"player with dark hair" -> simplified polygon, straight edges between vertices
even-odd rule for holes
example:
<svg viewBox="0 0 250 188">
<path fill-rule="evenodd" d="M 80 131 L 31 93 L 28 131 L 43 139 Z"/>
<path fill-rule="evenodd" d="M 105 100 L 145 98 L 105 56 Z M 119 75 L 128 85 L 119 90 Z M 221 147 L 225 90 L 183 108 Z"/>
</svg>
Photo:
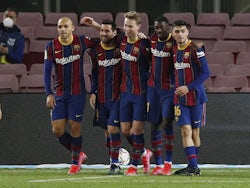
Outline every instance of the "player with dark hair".
<svg viewBox="0 0 250 188">
<path fill-rule="evenodd" d="M 58 20 L 57 28 L 59 37 L 49 42 L 46 47 L 44 57 L 44 80 L 47 99 L 46 103 L 47 107 L 51 109 L 51 117 L 52 131 L 62 145 L 71 152 L 72 158 L 72 164 L 67 174 L 75 174 L 80 171 L 81 165 L 86 159 L 87 157 L 85 153 L 81 151 L 82 147 L 81 124 L 84 109 L 86 92 L 85 87 L 83 71 L 83 55 L 85 50 L 90 47 L 94 47 L 97 43 L 84 36 L 73 35 L 74 27 L 71 19 L 67 17 L 63 17 Z M 54 82 L 55 90 L 51 89 L 51 78 L 52 66 L 55 70 L 55 84 Z M 70 125 L 70 135 L 66 130 L 66 125 L 67 119 Z"/>
<path fill-rule="evenodd" d="M 201 143 L 200 138 L 200 127 L 204 125 L 205 109 L 205 105 L 208 99 L 207 98 L 203 84 L 205 80 L 209 78 L 210 74 L 206 58 L 205 57 L 204 49 L 191 41 L 188 37 L 190 25 L 184 21 L 178 20 L 173 23 L 172 34 L 174 38 L 177 43 L 173 48 L 173 53 L 175 73 L 175 94 L 174 98 L 175 110 L 175 118 L 178 126 L 180 126 L 183 145 L 186 155 L 188 162 L 188 166 L 175 172 L 176 175 L 200 175 L 200 169 L 198 168 L 197 159 Z"/>
<path fill-rule="evenodd" d="M 24 52 L 25 42 L 24 37 L 20 30 L 16 25 L 17 20 L 18 16 L 18 11 L 14 8 L 7 8 L 4 13 L 3 16 L 3 21 L 0 25 L 0 64 L 1 64 L 22 63 L 24 56 Z"/>
<path fill-rule="evenodd" d="M 90 104 L 95 111 L 94 125 L 100 125 L 104 130 L 106 141 L 106 143 L 111 161 L 110 170 L 109 168 L 108 174 L 118 174 L 120 171 L 119 161 L 118 159 L 119 155 L 119 151 L 121 143 L 120 134 L 119 108 L 120 100 L 121 69 L 121 56 L 119 46 L 117 42 L 117 33 L 116 24 L 111 20 L 103 20 L 101 26 L 100 32 L 100 36 L 101 42 L 90 51 L 92 63 L 92 86 L 90 98 Z"/>
<path fill-rule="evenodd" d="M 158 16 L 154 21 L 154 27 L 155 31 L 151 37 L 151 44 L 152 62 L 150 76 L 148 81 L 147 100 L 148 121 L 151 123 L 151 142 L 156 165 L 151 174 L 154 175 L 170 175 L 172 166 L 172 159 L 174 142 L 174 135 L 172 122 L 174 117 L 174 107 L 173 102 L 174 98 L 173 83 L 174 82 L 173 71 L 172 47 L 174 41 L 171 34 L 168 19 L 162 16 Z M 163 161 L 162 152 L 163 147 L 165 151 L 165 158 Z M 163 134 L 161 133 L 163 128 Z M 163 145 L 163 140 L 164 142 L 164 148 Z"/>
<path fill-rule="evenodd" d="M 124 26 L 125 36 L 122 41 L 120 47 L 122 59 L 122 68 L 123 72 L 122 75 L 121 92 L 120 113 L 121 129 L 123 134 L 127 136 L 132 136 L 133 142 L 133 146 L 132 160 L 131 165 L 125 173 L 125 175 L 137 175 L 137 165 L 138 165 L 142 154 L 143 172 L 148 173 L 150 166 L 150 157 L 152 156 L 152 152 L 149 150 L 144 148 L 144 123 L 146 119 L 146 97 L 147 83 L 149 71 L 150 47 L 150 41 L 147 39 L 139 39 L 138 34 L 139 30 L 141 26 L 141 19 L 138 13 L 134 11 L 129 11 L 124 16 Z"/>
</svg>

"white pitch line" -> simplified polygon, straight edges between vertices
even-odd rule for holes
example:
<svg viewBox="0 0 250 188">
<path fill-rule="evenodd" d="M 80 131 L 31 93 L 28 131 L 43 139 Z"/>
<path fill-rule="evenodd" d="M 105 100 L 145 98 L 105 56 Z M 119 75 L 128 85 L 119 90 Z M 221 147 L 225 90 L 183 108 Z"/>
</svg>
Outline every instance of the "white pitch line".
<svg viewBox="0 0 250 188">
<path fill-rule="evenodd" d="M 47 179 L 41 180 L 31 180 L 27 182 L 36 182 L 34 183 L 39 182 L 47 182 L 62 181 L 69 181 L 80 180 L 89 179 L 87 180 L 94 179 L 102 179 L 118 177 L 124 177 L 121 175 L 118 175 L 114 176 L 100 176 L 90 177 L 74 178 L 70 178 L 54 179 L 49 179 L 45 180 Z"/>
</svg>

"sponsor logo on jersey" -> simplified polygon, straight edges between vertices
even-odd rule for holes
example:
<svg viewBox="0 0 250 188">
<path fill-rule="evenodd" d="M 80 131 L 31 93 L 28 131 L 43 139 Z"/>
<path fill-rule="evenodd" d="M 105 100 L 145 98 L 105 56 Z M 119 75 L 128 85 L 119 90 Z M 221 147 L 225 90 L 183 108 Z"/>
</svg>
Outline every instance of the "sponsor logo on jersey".
<svg viewBox="0 0 250 188">
<path fill-rule="evenodd" d="M 180 62 L 182 63 L 177 62 L 175 63 L 174 64 L 175 69 L 178 69 L 176 70 L 181 69 L 190 68 L 190 64 L 188 63 Z"/>
<path fill-rule="evenodd" d="M 118 62 L 122 59 L 120 58 L 113 58 L 111 59 L 99 60 L 98 62 L 99 66 L 104 66 L 105 67 L 113 65 L 116 65 L 118 63 L 120 63 Z"/>
<path fill-rule="evenodd" d="M 123 59 L 130 61 L 132 61 L 136 62 L 137 61 L 137 57 L 132 56 L 131 54 L 127 54 L 126 52 L 121 51 L 121 55 Z"/>
<path fill-rule="evenodd" d="M 151 48 L 151 51 L 154 56 L 159 57 L 169 57 L 172 55 L 168 52 L 165 52 L 161 50 L 162 51 L 156 50 L 158 49 Z"/>
<path fill-rule="evenodd" d="M 82 57 L 78 54 L 76 55 L 70 55 L 69 57 L 57 58 L 55 60 L 57 64 L 61 64 L 62 65 L 70 63 L 81 58 Z"/>
</svg>

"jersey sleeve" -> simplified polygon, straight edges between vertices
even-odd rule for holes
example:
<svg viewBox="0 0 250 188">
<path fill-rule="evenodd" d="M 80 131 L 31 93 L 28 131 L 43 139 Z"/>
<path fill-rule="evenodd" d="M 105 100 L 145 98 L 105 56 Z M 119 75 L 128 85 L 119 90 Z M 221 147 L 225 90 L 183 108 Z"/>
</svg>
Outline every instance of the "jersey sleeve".
<svg viewBox="0 0 250 188">
<path fill-rule="evenodd" d="M 209 78 L 210 74 L 210 73 L 207 61 L 205 55 L 205 53 L 202 48 L 198 48 L 195 54 L 195 59 L 200 63 L 199 68 L 199 74 L 197 78 L 192 82 L 189 84 L 188 85 L 189 90 L 197 89 L 201 85 L 205 82 L 205 80 Z"/>
<path fill-rule="evenodd" d="M 52 42 L 49 42 L 46 47 L 44 53 L 44 81 L 46 96 L 50 95 L 48 94 L 53 94 L 53 92 L 51 88 L 51 77 L 53 62 L 54 62 L 53 57 Z"/>
</svg>

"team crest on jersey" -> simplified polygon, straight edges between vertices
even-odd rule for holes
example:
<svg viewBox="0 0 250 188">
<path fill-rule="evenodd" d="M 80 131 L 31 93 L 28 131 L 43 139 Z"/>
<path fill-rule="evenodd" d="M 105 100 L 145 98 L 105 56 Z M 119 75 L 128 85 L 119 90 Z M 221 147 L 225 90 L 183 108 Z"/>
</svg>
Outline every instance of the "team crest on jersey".
<svg viewBox="0 0 250 188">
<path fill-rule="evenodd" d="M 171 42 L 167 42 L 166 45 L 167 48 L 172 48 L 172 43 Z"/>
<path fill-rule="evenodd" d="M 74 51 L 80 51 L 80 45 L 78 44 L 73 46 Z"/>
<path fill-rule="evenodd" d="M 186 59 L 189 58 L 190 54 L 189 52 L 185 52 L 184 55 L 185 60 Z"/>
<path fill-rule="evenodd" d="M 133 49 L 133 53 L 136 54 L 140 53 L 139 52 L 139 48 L 138 47 L 134 47 Z"/>
</svg>

